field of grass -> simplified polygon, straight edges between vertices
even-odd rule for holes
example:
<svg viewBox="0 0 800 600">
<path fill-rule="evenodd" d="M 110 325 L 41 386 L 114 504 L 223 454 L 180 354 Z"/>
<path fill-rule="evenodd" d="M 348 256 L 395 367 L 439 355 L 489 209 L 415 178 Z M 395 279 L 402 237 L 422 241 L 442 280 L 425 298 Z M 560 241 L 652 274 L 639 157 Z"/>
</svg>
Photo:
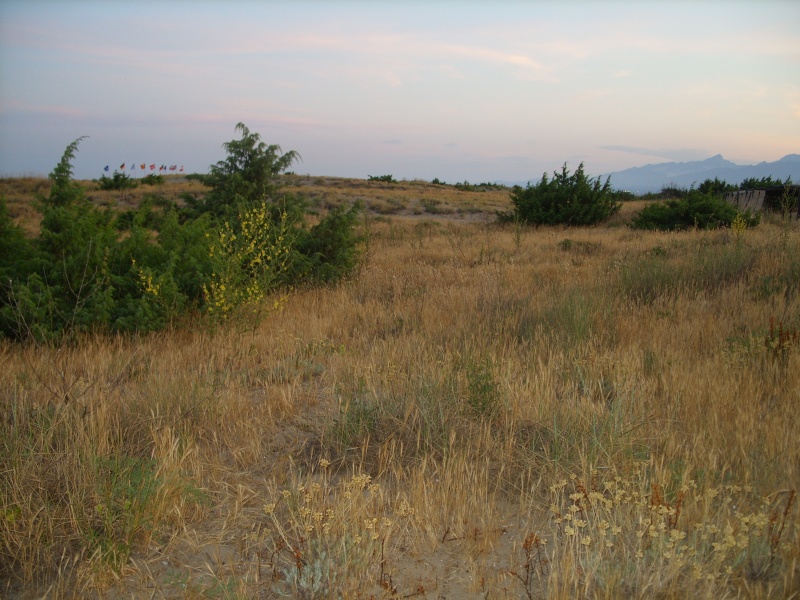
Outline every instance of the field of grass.
<svg viewBox="0 0 800 600">
<path fill-rule="evenodd" d="M 796 598 L 800 592 L 800 438 L 800 226 L 769 217 L 753 230 L 673 233 L 633 232 L 625 223 L 642 203 L 628 203 L 608 226 L 585 229 L 501 227 L 492 224 L 493 212 L 509 208 L 507 191 L 464 192 L 420 182 L 387 183 L 289 176 L 287 192 L 304 193 L 321 208 L 359 198 L 368 209 L 368 260 L 357 278 L 336 287 L 295 290 L 284 306 L 255 329 L 189 327 L 137 338 L 87 338 L 70 347 L 0 345 L 0 594 L 12 598 Z M 12 180 L 3 180 L 10 210 L 27 225 L 30 191 L 11 197 Z M 100 203 L 134 192 L 90 192 Z M 178 184 L 158 193 L 177 194 Z"/>
</svg>

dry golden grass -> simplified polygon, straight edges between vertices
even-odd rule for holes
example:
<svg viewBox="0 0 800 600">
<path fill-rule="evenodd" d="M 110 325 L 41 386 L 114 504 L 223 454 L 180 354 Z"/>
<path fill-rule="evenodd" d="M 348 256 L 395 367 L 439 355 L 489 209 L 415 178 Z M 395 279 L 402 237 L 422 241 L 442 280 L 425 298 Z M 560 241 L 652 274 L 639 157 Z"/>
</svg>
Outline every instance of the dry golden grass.
<svg viewBox="0 0 800 600">
<path fill-rule="evenodd" d="M 800 519 L 795 494 L 800 484 L 800 345 L 793 335 L 800 327 L 800 229 L 772 220 L 740 235 L 727 231 L 672 234 L 633 232 L 624 226 L 630 206 L 608 226 L 588 229 L 498 227 L 445 213 L 413 218 L 413 206 L 429 195 L 455 210 L 461 201 L 457 194 L 436 196 L 427 184 L 309 181 L 307 190 L 336 202 L 356 198 L 383 203 L 410 198 L 398 215 L 371 218 L 369 260 L 357 279 L 337 287 L 301 290 L 256 330 L 176 331 L 128 340 L 93 338 L 68 348 L 2 346 L 0 378 L 0 572 L 5 596 L 63 598 L 85 597 L 530 598 L 790 598 L 800 591 Z M 508 201 L 475 192 L 486 217 Z"/>
<path fill-rule="evenodd" d="M 488 189 L 480 191 L 461 191 L 452 186 L 432 184 L 424 181 L 401 181 L 393 183 L 352 179 L 286 175 L 284 179 L 286 193 L 300 194 L 308 198 L 312 205 L 324 209 L 344 203 L 360 201 L 368 211 L 380 215 L 411 216 L 432 215 L 464 219 L 483 219 L 499 210 L 507 210 L 510 204 L 508 190 L 498 189 Z"/>
</svg>

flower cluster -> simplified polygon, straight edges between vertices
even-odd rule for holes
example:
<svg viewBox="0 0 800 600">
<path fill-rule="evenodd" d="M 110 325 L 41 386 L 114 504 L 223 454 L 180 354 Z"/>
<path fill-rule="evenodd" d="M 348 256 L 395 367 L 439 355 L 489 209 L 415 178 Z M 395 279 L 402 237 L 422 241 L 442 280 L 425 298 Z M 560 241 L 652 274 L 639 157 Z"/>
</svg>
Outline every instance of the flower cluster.
<svg viewBox="0 0 800 600">
<path fill-rule="evenodd" d="M 161 284 L 153 281 L 153 275 L 151 269 L 143 269 L 137 266 L 135 259 L 132 259 L 132 266 L 137 275 L 140 287 L 144 293 L 157 297 L 160 291 Z"/>
<path fill-rule="evenodd" d="M 791 547 L 787 540 L 797 535 L 790 515 L 795 496 L 756 498 L 750 486 L 721 486 L 700 491 L 694 481 L 689 480 L 682 486 L 666 492 L 664 487 L 655 482 L 647 467 L 640 465 L 631 480 L 616 476 L 601 482 L 595 470 L 586 482 L 573 476 L 569 484 L 565 478 L 549 488 L 552 500 L 550 510 L 555 531 L 548 561 L 554 564 L 560 563 L 565 555 L 572 555 L 569 564 L 579 565 L 588 579 L 605 564 L 609 568 L 626 568 L 649 574 L 662 582 L 685 582 L 699 579 L 722 582 L 731 576 L 764 577 Z"/>
<path fill-rule="evenodd" d="M 224 317 L 230 316 L 234 310 L 242 306 L 259 304 L 275 287 L 279 275 L 287 270 L 292 247 L 289 237 L 289 226 L 287 212 L 282 212 L 280 222 L 274 222 L 266 204 L 262 204 L 245 211 L 240 215 L 238 232 L 228 221 L 224 223 L 210 244 L 209 255 L 215 266 L 210 281 L 203 289 L 209 313 Z M 275 301 L 273 309 L 279 308 L 285 299 Z"/>
</svg>

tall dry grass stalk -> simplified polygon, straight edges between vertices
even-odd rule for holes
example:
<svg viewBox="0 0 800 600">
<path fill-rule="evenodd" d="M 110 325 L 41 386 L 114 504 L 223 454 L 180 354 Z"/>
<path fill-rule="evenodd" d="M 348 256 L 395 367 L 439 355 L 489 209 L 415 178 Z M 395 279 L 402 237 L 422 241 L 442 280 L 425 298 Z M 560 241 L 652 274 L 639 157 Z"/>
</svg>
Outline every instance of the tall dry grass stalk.
<svg viewBox="0 0 800 600">
<path fill-rule="evenodd" d="M 357 279 L 339 287 L 297 291 L 282 310 L 252 333 L 177 331 L 136 339 L 89 338 L 71 348 L 3 347 L 0 395 L 0 560 L 5 594 L 35 590 L 66 599 L 92 593 L 234 597 L 433 597 L 792 597 L 800 589 L 798 507 L 795 494 L 800 484 L 800 349 L 789 334 L 800 327 L 800 231 L 769 222 L 735 237 L 728 232 L 636 233 L 622 227 L 580 230 L 499 228 L 453 221 L 414 222 L 397 219 L 371 223 L 371 260 Z"/>
</svg>

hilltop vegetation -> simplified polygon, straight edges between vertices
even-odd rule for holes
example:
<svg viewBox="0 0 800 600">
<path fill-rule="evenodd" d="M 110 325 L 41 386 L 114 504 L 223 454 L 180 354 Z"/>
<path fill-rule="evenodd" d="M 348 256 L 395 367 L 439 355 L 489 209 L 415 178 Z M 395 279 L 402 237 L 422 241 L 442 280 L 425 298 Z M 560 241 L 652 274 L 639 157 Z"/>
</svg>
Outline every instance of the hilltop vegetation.
<svg viewBox="0 0 800 600">
<path fill-rule="evenodd" d="M 82 138 L 70 144 L 52 174 L 48 196 L 37 196 L 38 235 L 30 239 L 11 218 L 3 200 L 0 204 L 0 226 L 7 258 L 0 262 L 0 335 L 19 340 L 55 340 L 87 332 L 150 332 L 201 315 L 215 319 L 261 316 L 264 297 L 274 291 L 309 282 L 321 283 L 337 281 L 351 274 L 359 264 L 362 238 L 356 227 L 360 204 L 335 206 L 310 225 L 302 201 L 281 192 L 277 176 L 297 160 L 294 151 L 281 155 L 279 146 L 267 146 L 241 122 L 237 127 L 242 138 L 224 144 L 228 158 L 211 167 L 211 173 L 202 183 L 210 189 L 201 195 L 183 194 L 181 206 L 157 195 L 145 195 L 138 207 L 122 212 L 115 206 L 98 207 L 87 199 L 85 187 L 72 179 L 72 162 Z M 109 185 L 109 179 L 99 181 L 100 190 L 129 190 L 135 185 Z"/>
</svg>

